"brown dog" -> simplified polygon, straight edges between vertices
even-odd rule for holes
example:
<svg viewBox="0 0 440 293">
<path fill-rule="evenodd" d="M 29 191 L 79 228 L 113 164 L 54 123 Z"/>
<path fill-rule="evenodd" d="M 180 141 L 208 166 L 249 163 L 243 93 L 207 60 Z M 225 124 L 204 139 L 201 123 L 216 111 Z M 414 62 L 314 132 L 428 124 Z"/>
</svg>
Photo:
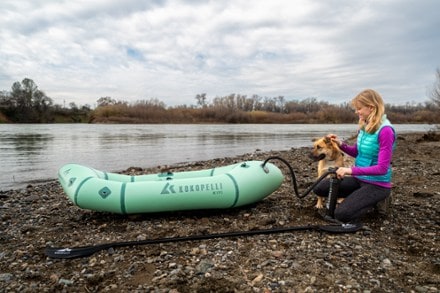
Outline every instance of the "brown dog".
<svg viewBox="0 0 440 293">
<path fill-rule="evenodd" d="M 315 161 L 319 161 L 318 166 L 318 178 L 322 176 L 330 167 L 344 167 L 344 157 L 342 152 L 339 148 L 336 142 L 334 142 L 331 138 L 327 137 L 323 137 L 314 141 L 313 149 L 310 155 Z M 324 198 L 318 197 L 315 207 L 319 209 L 324 208 Z M 339 204 L 344 199 L 338 199 Z"/>
</svg>

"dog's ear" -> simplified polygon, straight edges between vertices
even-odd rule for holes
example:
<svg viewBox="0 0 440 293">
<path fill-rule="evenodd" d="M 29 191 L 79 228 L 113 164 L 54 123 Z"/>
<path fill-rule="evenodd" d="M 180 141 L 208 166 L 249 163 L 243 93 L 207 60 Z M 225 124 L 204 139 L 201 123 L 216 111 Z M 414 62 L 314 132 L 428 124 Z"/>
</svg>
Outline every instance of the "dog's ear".
<svg viewBox="0 0 440 293">
<path fill-rule="evenodd" d="M 331 138 L 326 136 L 325 138 L 324 136 L 324 142 L 327 144 L 331 144 L 332 143 Z"/>
</svg>

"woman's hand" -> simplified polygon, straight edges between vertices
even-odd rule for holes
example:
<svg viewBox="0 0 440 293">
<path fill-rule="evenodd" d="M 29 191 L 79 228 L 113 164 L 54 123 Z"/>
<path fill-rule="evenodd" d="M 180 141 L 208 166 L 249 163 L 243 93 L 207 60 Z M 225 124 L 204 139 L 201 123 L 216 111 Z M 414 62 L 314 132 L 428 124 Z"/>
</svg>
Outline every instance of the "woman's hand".
<svg viewBox="0 0 440 293">
<path fill-rule="evenodd" d="M 342 179 L 343 179 L 344 176 L 351 175 L 352 173 L 352 169 L 347 167 L 339 167 L 336 172 L 337 178 Z"/>
<path fill-rule="evenodd" d="M 329 135 L 325 136 L 329 138 L 333 141 L 339 146 L 341 146 L 341 143 L 343 142 L 341 142 L 336 134 L 327 134 Z"/>
</svg>

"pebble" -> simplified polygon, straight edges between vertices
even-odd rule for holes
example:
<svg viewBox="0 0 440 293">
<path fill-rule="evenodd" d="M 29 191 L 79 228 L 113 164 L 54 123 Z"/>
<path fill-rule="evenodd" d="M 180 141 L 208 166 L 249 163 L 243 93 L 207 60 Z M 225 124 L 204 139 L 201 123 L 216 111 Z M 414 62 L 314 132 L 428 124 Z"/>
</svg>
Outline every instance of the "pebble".
<svg viewBox="0 0 440 293">
<path fill-rule="evenodd" d="M 64 285 L 72 285 L 74 282 L 71 280 L 60 278 L 62 279 L 59 279 L 58 283 Z"/>
<path fill-rule="evenodd" d="M 3 282 L 8 282 L 12 280 L 13 276 L 12 274 L 8 273 L 1 273 L 0 276 L 0 281 Z"/>
<path fill-rule="evenodd" d="M 387 258 L 386 258 L 382 261 L 382 265 L 385 267 L 389 267 L 392 266 L 392 262 Z"/>
</svg>

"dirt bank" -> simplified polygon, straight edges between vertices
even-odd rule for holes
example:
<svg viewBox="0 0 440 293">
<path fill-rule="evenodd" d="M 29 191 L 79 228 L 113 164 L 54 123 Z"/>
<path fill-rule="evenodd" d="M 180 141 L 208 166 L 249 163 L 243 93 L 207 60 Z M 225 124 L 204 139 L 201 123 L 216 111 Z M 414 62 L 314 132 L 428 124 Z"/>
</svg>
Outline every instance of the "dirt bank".
<svg viewBox="0 0 440 293">
<path fill-rule="evenodd" d="M 55 291 L 78 292 L 253 292 L 438 292 L 440 288 L 439 222 L 440 174 L 439 142 L 423 139 L 421 134 L 400 135 L 393 163 L 394 171 L 393 206 L 387 217 L 372 213 L 364 220 L 365 228 L 354 234 L 329 234 L 311 231 L 229 238 L 111 249 L 99 252 L 87 258 L 64 260 L 46 258 L 43 252 L 46 246 L 81 246 L 106 242 L 136 240 L 165 237 L 324 223 L 317 215 L 313 207 L 315 202 L 312 195 L 300 200 L 294 196 L 287 176 L 281 188 L 264 200 L 251 206 L 232 210 L 185 212 L 148 215 L 124 216 L 82 210 L 71 204 L 56 181 L 24 189 L 0 192 L 0 291 L 35 292 Z M 273 155 L 281 156 L 290 162 L 296 170 L 300 191 L 314 183 L 317 165 L 308 158 L 309 148 L 300 148 L 280 152 L 254 153 L 232 158 L 224 158 L 173 167 L 173 171 L 203 169 L 251 159 L 263 159 Z M 129 167 L 126 173 L 158 172 L 163 166 L 139 171 Z M 288 175 L 287 169 L 274 161 Z"/>
</svg>

